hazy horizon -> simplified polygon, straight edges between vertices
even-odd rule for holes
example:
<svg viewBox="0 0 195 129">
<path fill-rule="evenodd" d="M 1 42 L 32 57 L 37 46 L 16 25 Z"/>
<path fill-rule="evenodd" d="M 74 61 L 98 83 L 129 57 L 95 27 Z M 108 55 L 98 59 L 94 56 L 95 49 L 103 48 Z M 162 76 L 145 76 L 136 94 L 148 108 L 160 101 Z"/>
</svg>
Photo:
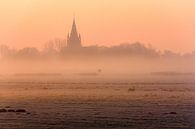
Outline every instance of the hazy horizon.
<svg viewBox="0 0 195 129">
<path fill-rule="evenodd" d="M 0 129 L 42 129 L 46 128 L 57 129 L 144 129 L 195 129 L 195 35 L 195 0 L 81 0 L 0 0 L 0 110 Z"/>
<path fill-rule="evenodd" d="M 171 0 L 167 1 L 141 0 L 125 0 L 121 1 L 117 0 L 109 0 L 105 1 L 97 0 L 74 0 L 70 1 L 58 0 L 18 0 L 16 1 L 9 0 L 0 2 L 0 14 L 1 20 L 0 29 L 0 44 L 6 44 L 9 46 L 19 49 L 27 46 L 41 48 L 43 44 L 49 40 L 57 38 L 66 39 L 68 32 L 70 32 L 72 21 L 75 14 L 78 30 L 81 34 L 82 39 L 82 43 L 84 46 L 95 45 L 100 45 L 108 46 L 117 45 L 124 42 L 130 42 L 130 43 L 139 41 L 145 44 L 150 44 L 155 48 L 159 50 L 169 49 L 175 52 L 188 53 L 195 50 L 195 39 L 194 35 L 195 31 L 195 16 L 193 12 L 195 11 L 195 1 L 192 0 L 184 1 Z"/>
</svg>

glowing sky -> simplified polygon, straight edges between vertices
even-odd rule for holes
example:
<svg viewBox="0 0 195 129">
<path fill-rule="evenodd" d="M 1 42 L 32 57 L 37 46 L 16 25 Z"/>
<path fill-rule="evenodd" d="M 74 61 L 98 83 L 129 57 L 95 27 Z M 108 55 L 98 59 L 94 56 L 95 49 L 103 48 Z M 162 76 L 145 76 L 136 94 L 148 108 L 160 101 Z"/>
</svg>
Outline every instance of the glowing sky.
<svg viewBox="0 0 195 129">
<path fill-rule="evenodd" d="M 154 47 L 158 49 L 169 49 L 174 51 L 189 52 L 195 50 L 195 0 L 0 0 L 0 44 L 8 44 L 8 45 L 16 48 L 20 48 L 28 46 L 33 46 L 41 48 L 46 41 L 56 38 L 66 38 L 66 36 L 71 27 L 73 17 L 75 12 L 78 28 L 81 33 L 83 40 L 82 39 L 84 45 L 92 45 L 96 44 L 108 46 L 125 42 L 132 42 L 139 41 L 146 44 L 150 43 Z"/>
</svg>

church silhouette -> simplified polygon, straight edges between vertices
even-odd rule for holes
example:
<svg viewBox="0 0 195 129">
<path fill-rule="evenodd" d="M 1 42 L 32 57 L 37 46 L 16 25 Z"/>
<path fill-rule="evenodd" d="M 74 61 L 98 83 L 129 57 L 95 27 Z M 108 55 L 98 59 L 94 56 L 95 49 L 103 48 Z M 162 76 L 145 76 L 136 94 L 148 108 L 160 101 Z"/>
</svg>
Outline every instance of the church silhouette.
<svg viewBox="0 0 195 129">
<path fill-rule="evenodd" d="M 70 34 L 68 32 L 67 41 L 67 48 L 72 49 L 81 49 L 82 48 L 81 39 L 80 33 L 79 35 L 77 29 L 75 19 L 74 17 L 72 27 Z"/>
</svg>

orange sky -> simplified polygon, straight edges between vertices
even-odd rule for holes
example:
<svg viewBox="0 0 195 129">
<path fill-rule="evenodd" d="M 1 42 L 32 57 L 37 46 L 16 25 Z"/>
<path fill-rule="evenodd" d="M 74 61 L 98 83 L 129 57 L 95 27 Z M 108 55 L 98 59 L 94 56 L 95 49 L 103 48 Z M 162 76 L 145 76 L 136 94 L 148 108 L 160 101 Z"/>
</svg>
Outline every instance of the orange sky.
<svg viewBox="0 0 195 129">
<path fill-rule="evenodd" d="M 83 40 L 82 39 L 84 45 L 92 45 L 96 44 L 103 45 L 112 45 L 127 42 L 132 42 L 139 41 L 146 44 L 150 43 L 154 47 L 158 49 L 169 49 L 178 52 L 190 52 L 195 50 L 195 0 L 4 0 L 0 0 L 0 44 L 8 44 L 8 45 L 16 48 L 20 48 L 28 46 L 35 46 L 41 48 L 46 41 L 56 38 L 65 38 L 69 30 L 70 30 L 74 13 L 76 14 L 76 20 L 78 28 L 81 33 Z"/>
</svg>

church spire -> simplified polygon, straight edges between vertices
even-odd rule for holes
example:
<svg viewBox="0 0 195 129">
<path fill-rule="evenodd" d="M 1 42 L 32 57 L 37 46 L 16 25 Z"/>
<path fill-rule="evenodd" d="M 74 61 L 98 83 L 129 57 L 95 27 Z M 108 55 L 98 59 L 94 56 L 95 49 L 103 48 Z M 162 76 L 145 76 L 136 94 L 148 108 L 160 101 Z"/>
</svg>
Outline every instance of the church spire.
<svg viewBox="0 0 195 129">
<path fill-rule="evenodd" d="M 71 35 L 69 36 L 78 37 L 77 29 L 75 19 L 74 17 L 72 26 Z"/>
<path fill-rule="evenodd" d="M 67 38 L 67 43 L 68 47 L 75 48 L 81 47 L 81 40 L 79 35 L 78 35 L 76 23 L 75 19 L 74 17 L 73 22 L 71 32 L 68 39 Z"/>
</svg>

